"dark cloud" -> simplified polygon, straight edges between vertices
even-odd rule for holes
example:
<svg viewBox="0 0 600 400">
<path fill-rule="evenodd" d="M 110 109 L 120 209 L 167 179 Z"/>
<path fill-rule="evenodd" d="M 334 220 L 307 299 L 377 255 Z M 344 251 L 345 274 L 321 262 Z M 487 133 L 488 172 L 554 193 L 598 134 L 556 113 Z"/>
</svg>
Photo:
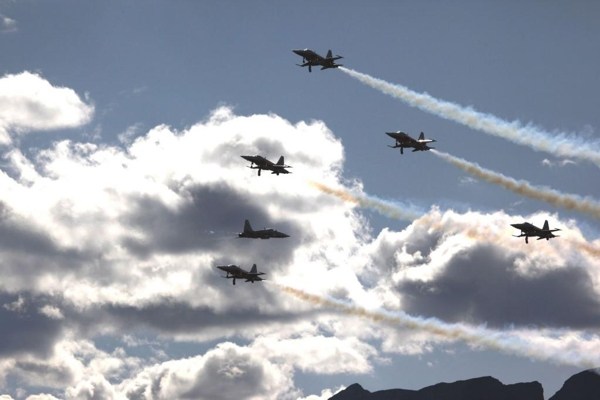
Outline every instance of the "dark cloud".
<svg viewBox="0 0 600 400">
<path fill-rule="evenodd" d="M 22 354 L 34 354 L 38 356 L 45 357 L 52 353 L 54 344 L 59 340 L 63 331 L 62 320 L 50 318 L 39 311 L 41 308 L 50 304 L 48 300 L 24 292 L 17 295 L 13 294 L 0 293 L 0 338 L 0 356 L 4 357 Z"/>
<path fill-rule="evenodd" d="M 67 275 L 83 272 L 89 276 L 100 279 L 106 279 L 110 267 L 101 261 L 102 257 L 100 250 L 76 249 L 62 246 L 54 242 L 50 236 L 30 222 L 22 219 L 16 215 L 6 206 L 0 203 L 0 271 L 3 275 L 5 284 L 11 284 L 16 287 L 24 285 L 32 289 L 32 283 L 39 281 L 50 275 L 55 278 L 59 275 Z"/>
<path fill-rule="evenodd" d="M 0 203 L 0 251 L 8 251 L 22 253 L 41 255 L 56 255 L 60 252 L 54 243 L 43 233 L 30 226 L 27 221 L 16 221 L 17 218 L 5 204 Z"/>
<path fill-rule="evenodd" d="M 539 271 L 527 276 L 520 274 L 515 266 L 517 256 L 493 245 L 479 245 L 455 255 L 447 264 L 443 270 L 430 281 L 404 281 L 396 289 L 401 293 L 405 311 L 411 314 L 437 317 L 450 322 L 461 322 L 484 323 L 499 327 L 515 324 L 524 326 L 531 325 L 547 327 L 600 328 L 600 300 L 593 287 L 593 283 L 589 274 L 585 269 L 575 265 Z"/>
<path fill-rule="evenodd" d="M 258 199 L 239 192 L 225 185 L 219 185 L 208 187 L 196 187 L 188 191 L 192 201 L 176 210 L 170 209 L 157 199 L 147 197 L 131 199 L 135 203 L 132 213 L 124 218 L 124 222 L 134 230 L 143 232 L 144 238 L 129 237 L 124 240 L 124 245 L 132 252 L 141 258 L 157 252 L 171 253 L 181 253 L 202 250 L 210 251 L 218 254 L 237 255 L 231 261 L 223 260 L 224 263 L 236 263 L 246 259 L 249 265 L 270 260 L 276 260 L 281 263 L 290 258 L 294 249 L 298 246 L 297 233 L 299 229 L 292 223 L 272 220 L 265 210 L 263 199 Z M 237 234 L 242 231 L 245 218 L 249 219 L 255 229 L 271 227 L 290 234 L 293 238 L 281 239 L 255 240 L 238 238 Z"/>
<path fill-rule="evenodd" d="M 227 310 L 219 311 L 206 306 L 197 307 L 172 299 L 165 299 L 161 302 L 142 306 L 107 305 L 95 310 L 88 310 L 88 315 L 80 315 L 76 317 L 84 324 L 95 325 L 100 323 L 118 330 L 127 329 L 131 331 L 145 331 L 149 329 L 164 335 L 188 335 L 199 334 L 212 330 L 222 330 L 222 336 L 229 336 L 233 334 L 271 324 L 283 324 L 292 323 L 315 317 L 316 311 L 297 313 L 292 313 L 281 311 L 266 312 L 259 309 L 261 302 L 269 301 L 259 297 L 255 291 L 248 293 L 247 299 L 241 298 L 237 308 L 232 305 Z"/>
</svg>

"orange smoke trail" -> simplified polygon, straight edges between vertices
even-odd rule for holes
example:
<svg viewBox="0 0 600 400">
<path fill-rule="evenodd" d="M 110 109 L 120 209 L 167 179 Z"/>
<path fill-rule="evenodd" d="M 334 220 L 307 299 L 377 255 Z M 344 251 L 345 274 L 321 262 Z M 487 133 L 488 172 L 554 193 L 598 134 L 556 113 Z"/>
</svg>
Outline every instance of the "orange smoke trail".
<svg viewBox="0 0 600 400">
<path fill-rule="evenodd" d="M 372 209 L 388 217 L 405 221 L 412 221 L 420 217 L 425 212 L 419 212 L 409 209 L 410 207 L 392 203 L 387 201 L 364 195 L 356 195 L 344 189 L 336 189 L 315 181 L 309 181 L 309 184 L 324 193 L 337 197 L 343 201 L 356 204 L 361 207 Z"/>
<path fill-rule="evenodd" d="M 543 201 L 552 205 L 570 210 L 579 211 L 600 219 L 600 202 L 590 198 L 584 198 L 580 196 L 571 194 L 565 194 L 551 188 L 534 186 L 527 181 L 514 179 L 482 167 L 475 163 L 469 162 L 465 160 L 437 150 L 431 150 L 432 153 L 445 160 L 466 172 L 486 181 L 495 184 L 513 192 L 536 200 Z"/>
<path fill-rule="evenodd" d="M 588 254 L 593 257 L 596 257 L 600 259 L 600 247 L 590 243 L 579 240 L 569 238 L 565 238 L 565 240 L 569 241 L 572 245 Z"/>
<path fill-rule="evenodd" d="M 330 299 L 271 281 L 284 292 L 304 301 L 317 306 L 330 308 L 350 316 L 354 316 L 374 322 L 399 326 L 406 329 L 427 332 L 440 337 L 452 340 L 459 340 L 469 344 L 516 355 L 528 357 L 586 368 L 592 368 L 600 363 L 600 355 L 595 356 L 588 352 L 566 351 L 560 348 L 550 351 L 544 351 L 539 344 L 528 340 L 506 331 L 494 331 L 481 327 L 473 327 L 461 324 L 449 324 L 433 318 L 423 318 L 411 316 L 401 312 L 392 313 L 385 311 L 370 311 L 361 307 L 344 303 L 338 300 Z M 542 341 L 546 340 L 562 342 L 562 338 L 559 333 L 550 338 L 537 337 L 537 340 Z M 567 339 L 571 339 L 572 334 Z"/>
</svg>

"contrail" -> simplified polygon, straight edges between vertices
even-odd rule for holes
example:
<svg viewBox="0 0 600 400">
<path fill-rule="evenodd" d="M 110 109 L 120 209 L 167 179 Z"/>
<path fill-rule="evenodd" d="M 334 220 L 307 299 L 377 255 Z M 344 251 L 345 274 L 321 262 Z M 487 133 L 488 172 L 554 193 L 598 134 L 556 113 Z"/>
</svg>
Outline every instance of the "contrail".
<svg viewBox="0 0 600 400">
<path fill-rule="evenodd" d="M 600 150 L 596 143 L 590 144 L 577 137 L 563 133 L 552 135 L 532 125 L 522 125 L 519 121 L 508 122 L 493 115 L 480 112 L 470 107 L 465 107 L 458 104 L 437 99 L 426 93 L 417 93 L 404 86 L 390 83 L 341 66 L 340 70 L 363 83 L 384 93 L 401 100 L 409 105 L 443 118 L 457 122 L 473 129 L 509 140 L 514 143 L 527 146 L 537 151 L 543 151 L 561 157 L 571 157 L 591 161 L 600 167 Z"/>
<path fill-rule="evenodd" d="M 494 184 L 498 185 L 515 193 L 537 200 L 543 201 L 555 206 L 588 214 L 596 218 L 600 219 L 600 202 L 593 199 L 572 194 L 564 194 L 556 190 L 546 187 L 537 187 L 524 180 L 516 180 L 499 173 L 484 168 L 479 165 L 437 150 L 431 150 L 432 153 L 450 163 L 474 176 Z"/>
<path fill-rule="evenodd" d="M 521 356 L 531 357 L 539 360 L 550 361 L 587 368 L 595 368 L 600 362 L 600 355 L 594 356 L 593 352 L 579 351 L 566 344 L 569 350 L 560 347 L 553 349 L 543 349 L 541 345 L 551 342 L 562 344 L 568 342 L 579 341 L 572 334 L 553 331 L 551 337 L 542 337 L 536 334 L 536 339 L 532 341 L 523 338 L 509 331 L 494 331 L 481 326 L 475 327 L 462 324 L 451 324 L 443 322 L 435 318 L 414 317 L 402 312 L 373 311 L 354 305 L 345 303 L 339 300 L 327 298 L 274 282 L 270 282 L 278 286 L 282 291 L 299 299 L 317 306 L 330 308 L 342 313 L 368 320 L 373 322 L 399 326 L 404 329 L 427 332 L 437 336 L 451 340 L 459 340 L 470 344 Z"/>
<path fill-rule="evenodd" d="M 405 221 L 413 221 L 423 215 L 425 211 L 420 212 L 412 206 L 403 205 L 396 203 L 376 198 L 374 196 L 358 195 L 344 189 L 336 189 L 315 181 L 309 181 L 309 184 L 324 193 L 332 195 L 337 197 L 344 201 L 353 203 L 365 208 L 373 209 L 385 216 Z"/>
</svg>

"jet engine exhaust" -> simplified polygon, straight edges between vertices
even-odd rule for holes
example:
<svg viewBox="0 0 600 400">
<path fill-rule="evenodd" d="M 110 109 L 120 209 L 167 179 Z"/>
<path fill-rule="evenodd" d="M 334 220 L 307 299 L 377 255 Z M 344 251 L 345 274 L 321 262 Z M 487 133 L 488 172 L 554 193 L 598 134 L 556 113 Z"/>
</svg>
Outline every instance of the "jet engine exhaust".
<svg viewBox="0 0 600 400">
<path fill-rule="evenodd" d="M 517 194 L 533 199 L 545 202 L 554 206 L 570 210 L 578 211 L 600 219 L 600 202 L 593 199 L 572 194 L 565 194 L 553 189 L 547 187 L 535 186 L 524 180 L 516 180 L 494 171 L 484 168 L 479 165 L 437 150 L 431 150 L 432 153 L 455 166 L 472 175 L 493 184 L 500 186 Z"/>
<path fill-rule="evenodd" d="M 339 300 L 313 294 L 275 282 L 271 282 L 284 292 L 298 299 L 316 306 L 327 308 L 350 316 L 354 316 L 371 322 L 380 323 L 411 331 L 427 332 L 435 336 L 454 341 L 464 342 L 476 348 L 481 347 L 506 353 L 535 359 L 586 368 L 593 368 L 600 363 L 600 353 L 589 352 L 583 342 L 581 348 L 572 348 L 576 340 L 571 332 L 560 330 L 537 330 L 533 333 L 530 327 L 528 330 L 493 330 L 484 326 L 472 326 L 460 323 L 447 323 L 435 318 L 426 318 L 409 315 L 401 311 L 370 310 L 356 305 Z M 595 336 L 588 338 L 579 338 L 582 342 L 589 341 L 600 342 L 600 338 Z"/>
<path fill-rule="evenodd" d="M 559 157 L 570 157 L 589 161 L 600 167 L 600 142 L 589 143 L 572 134 L 560 133 L 553 135 L 541 129 L 530 124 L 524 125 L 518 121 L 509 122 L 490 114 L 482 113 L 470 107 L 465 107 L 458 104 L 437 99 L 426 93 L 418 93 L 404 86 L 390 83 L 344 67 L 339 67 L 341 71 L 367 85 L 383 93 L 398 99 L 409 105 L 438 116 L 461 124 L 482 132 L 509 140 L 514 143 L 527 146 L 535 150 L 549 153 Z"/>
</svg>

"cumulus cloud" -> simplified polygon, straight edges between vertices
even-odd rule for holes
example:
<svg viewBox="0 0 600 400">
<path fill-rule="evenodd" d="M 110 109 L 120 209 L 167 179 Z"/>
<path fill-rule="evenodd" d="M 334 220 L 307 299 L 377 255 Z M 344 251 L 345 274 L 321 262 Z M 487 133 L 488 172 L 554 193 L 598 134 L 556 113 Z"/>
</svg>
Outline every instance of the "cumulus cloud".
<svg viewBox="0 0 600 400">
<path fill-rule="evenodd" d="M 291 363 L 302 371 L 320 374 L 349 373 L 367 373 L 372 371 L 372 358 L 376 356 L 377 352 L 374 347 L 355 338 L 347 337 L 348 338 L 328 337 L 321 335 L 312 335 L 307 337 L 276 339 L 266 336 L 258 338 L 253 344 L 252 349 L 260 354 L 269 355 L 276 360 L 283 360 Z"/>
<path fill-rule="evenodd" d="M 433 208 L 400 232 L 386 228 L 373 238 L 359 207 L 376 207 L 378 198 L 364 194 L 359 182 L 352 193 L 369 202 L 356 202 L 315 188 L 314 181 L 331 188 L 344 187 L 342 142 L 321 122 L 293 123 L 275 115 L 238 116 L 227 106 L 213 111 L 206 119 L 182 130 L 162 125 L 125 137 L 118 147 L 64 140 L 29 155 L 16 148 L 5 150 L 6 167 L 0 174 L 0 271 L 0 315 L 2 336 L 9 339 L 0 348 L 0 366 L 5 379 L 14 376 L 33 385 L 54 388 L 68 398 L 220 398 L 224 385 L 240 392 L 226 392 L 229 398 L 300 398 L 305 395 L 294 386 L 294 371 L 323 374 L 370 373 L 376 363 L 385 362 L 385 352 L 422 353 L 450 340 L 416 330 L 408 331 L 370 320 L 367 324 L 354 324 L 356 316 L 304 304 L 280 290 L 282 284 L 307 289 L 319 295 L 343 299 L 370 309 L 383 308 L 468 324 L 489 324 L 491 330 L 537 324 L 551 330 L 539 341 L 541 347 L 557 349 L 567 342 L 552 329 L 564 326 L 577 337 L 576 351 L 596 349 L 598 340 L 586 337 L 584 329 L 598 326 L 597 305 L 598 276 L 597 243 L 587 241 L 570 221 L 551 220 L 564 229 L 559 240 L 526 244 L 511 236 L 510 223 L 523 217 L 495 214 L 443 212 Z M 255 262 L 267 274 L 265 282 L 232 286 L 214 266 L 232 263 L 248 268 Z M 294 173 L 287 175 L 256 174 L 239 155 L 260 154 L 274 160 L 284 154 Z M 257 227 L 272 226 L 292 235 L 286 239 L 254 240 L 236 238 L 246 217 Z M 166 343 L 202 343 L 188 358 L 169 354 Z M 102 346 L 107 337 L 120 343 L 114 348 Z M 554 313 L 541 309 L 545 303 L 557 307 Z M 535 223 L 549 216 L 528 216 Z M 535 329 L 520 334 L 529 338 Z M 386 202 L 389 209 L 399 204 Z"/>
<path fill-rule="evenodd" d="M 76 92 L 70 88 L 54 86 L 40 75 L 29 72 L 24 72 L 17 74 L 8 74 L 0 78 L 0 143 L 9 144 L 14 137 L 36 131 L 47 131 L 65 128 L 75 128 L 86 124 L 92 119 L 94 112 L 94 106 L 82 100 Z"/>
<path fill-rule="evenodd" d="M 374 255 L 374 262 L 385 262 L 387 268 L 391 268 L 392 280 L 391 289 L 401 301 L 402 308 L 410 314 L 437 317 L 450 322 L 464 321 L 479 324 L 483 323 L 498 327 L 510 325 L 530 325 L 579 328 L 597 328 L 600 324 L 598 282 L 599 266 L 594 252 L 580 251 L 587 246 L 592 247 L 572 223 L 556 221 L 563 227 L 562 237 L 550 242 L 533 242 L 527 245 L 521 240 L 512 237 L 511 223 L 520 222 L 526 218 L 507 215 L 503 212 L 487 214 L 473 212 L 462 214 L 434 210 L 407 228 L 407 234 L 398 234 L 384 230 L 374 241 L 377 250 Z M 545 219 L 555 219 L 550 216 L 536 215 L 526 219 L 538 224 Z"/>
<path fill-rule="evenodd" d="M 0 263 L 4 276 L 0 287 L 7 297 L 3 313 L 14 315 L 22 306 L 40 322 L 56 328 L 37 343 L 47 355 L 57 353 L 57 344 L 66 335 L 120 335 L 124 329 L 131 335 L 149 331 L 163 339 L 204 341 L 237 336 L 247 337 L 284 331 L 282 339 L 300 330 L 314 333 L 315 324 L 304 322 L 319 317 L 319 311 L 298 310 L 296 304 L 262 283 L 233 289 L 215 268 L 215 264 L 234 263 L 246 268 L 256 262 L 269 280 L 288 276 L 301 285 L 313 281 L 316 273 L 337 281 L 338 290 L 361 291 L 360 285 L 347 261 L 360 245 L 363 220 L 351 207 L 334 203 L 307 184 L 311 179 L 339 186 L 344 154 L 340 141 L 320 122 L 293 124 L 275 115 L 235 116 L 230 108 L 219 108 L 205 120 L 182 131 L 161 125 L 118 147 L 62 140 L 28 157 L 17 148 L 6 152 L 7 167 L 0 176 L 3 185 L 0 233 L 6 239 L 0 247 Z M 239 155 L 261 154 L 274 160 L 283 154 L 294 169 L 290 176 L 257 175 Z M 246 217 L 256 226 L 274 226 L 292 235 L 286 240 L 253 241 L 236 238 Z M 72 370 L 60 383 L 80 375 L 79 384 L 69 388 L 68 396 L 85 397 L 94 393 L 109 393 L 101 374 L 82 376 Z M 366 372 L 373 349 L 356 341 L 353 351 L 361 370 Z M 23 362 L 6 369 L 15 375 L 34 377 Z M 18 325 L 7 325 L 7 335 L 18 335 Z M 296 368 L 317 368 L 296 360 Z M 330 368 L 334 360 L 329 358 L 320 368 Z M 24 357 L 37 357 L 33 347 Z M 301 355 L 287 354 L 286 361 Z M 73 360 L 83 356 L 74 351 Z"/>
<path fill-rule="evenodd" d="M 252 399 L 293 399 L 297 393 L 294 388 L 290 375 L 268 360 L 261 357 L 249 349 L 227 342 L 221 344 L 214 349 L 201 356 L 178 360 L 170 361 L 145 369 L 135 377 L 122 384 L 123 391 L 128 399 L 210 399 L 214 400 L 235 398 Z"/>
</svg>

